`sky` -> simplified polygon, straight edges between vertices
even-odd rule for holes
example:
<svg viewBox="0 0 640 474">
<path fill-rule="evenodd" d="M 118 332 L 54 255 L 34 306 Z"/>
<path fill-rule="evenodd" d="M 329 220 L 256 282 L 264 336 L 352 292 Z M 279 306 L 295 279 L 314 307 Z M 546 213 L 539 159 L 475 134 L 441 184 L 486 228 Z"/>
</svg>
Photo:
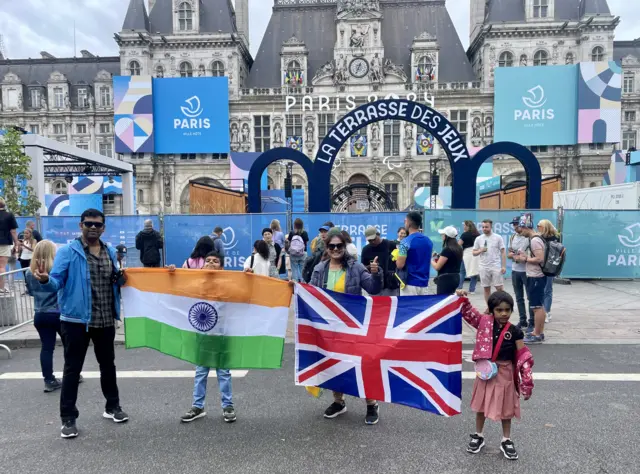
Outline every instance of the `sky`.
<svg viewBox="0 0 640 474">
<path fill-rule="evenodd" d="M 80 56 L 79 50 L 85 49 L 99 56 L 118 56 L 118 49 L 113 37 L 114 33 L 120 31 L 130 0 L 0 0 L 0 32 L 4 40 L 5 57 L 15 59 L 40 57 L 40 51 L 44 50 L 58 57 L 70 57 L 74 55 L 74 22 L 75 30 L 76 56 Z M 612 12 L 621 17 L 621 24 L 617 27 L 616 40 L 630 40 L 640 37 L 640 24 L 637 20 L 640 13 L 640 2 L 636 0 L 608 0 Z M 249 0 L 251 50 L 254 58 L 269 20 L 272 0 Z M 448 9 L 464 46 L 468 46 L 469 12 L 469 0 L 446 0 Z"/>
</svg>

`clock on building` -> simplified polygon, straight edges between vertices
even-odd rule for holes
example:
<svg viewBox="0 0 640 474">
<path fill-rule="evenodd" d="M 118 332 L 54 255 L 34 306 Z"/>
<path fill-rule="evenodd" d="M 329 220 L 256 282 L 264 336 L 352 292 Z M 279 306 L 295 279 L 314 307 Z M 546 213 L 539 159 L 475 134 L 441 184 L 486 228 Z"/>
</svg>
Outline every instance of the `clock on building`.
<svg viewBox="0 0 640 474">
<path fill-rule="evenodd" d="M 369 64 L 365 59 L 361 58 L 356 58 L 350 63 L 349 70 L 352 76 L 359 78 L 363 78 L 368 74 L 369 70 Z"/>
</svg>

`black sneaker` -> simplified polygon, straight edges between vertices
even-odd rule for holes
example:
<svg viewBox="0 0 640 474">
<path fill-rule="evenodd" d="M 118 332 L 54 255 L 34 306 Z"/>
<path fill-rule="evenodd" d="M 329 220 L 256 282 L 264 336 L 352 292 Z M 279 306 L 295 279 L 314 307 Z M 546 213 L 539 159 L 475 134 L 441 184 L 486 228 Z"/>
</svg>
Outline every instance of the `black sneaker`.
<svg viewBox="0 0 640 474">
<path fill-rule="evenodd" d="M 74 438 L 78 436 L 78 432 L 75 420 L 70 420 L 64 422 L 61 428 L 61 438 Z"/>
<path fill-rule="evenodd" d="M 528 327 L 528 323 L 525 321 L 520 321 L 517 325 L 517 327 L 524 331 L 526 331 Z"/>
<path fill-rule="evenodd" d="M 181 421 L 186 423 L 191 422 L 199 418 L 206 416 L 206 412 L 203 408 L 193 407 L 186 413 L 186 414 L 181 417 Z"/>
<path fill-rule="evenodd" d="M 331 419 L 335 418 L 338 416 L 347 412 L 347 408 L 345 403 L 334 402 L 325 410 L 324 417 Z"/>
<path fill-rule="evenodd" d="M 59 389 L 62 387 L 62 382 L 58 379 L 54 378 L 53 380 L 49 381 L 45 381 L 44 386 L 44 391 L 45 393 L 49 393 Z"/>
<path fill-rule="evenodd" d="M 367 407 L 367 411 L 365 419 L 365 424 L 369 425 L 373 425 L 378 423 L 379 419 L 379 407 L 376 403 L 375 405 L 368 405 Z"/>
<path fill-rule="evenodd" d="M 223 408 L 223 415 L 224 421 L 228 423 L 235 422 L 237 418 L 235 412 L 234 407 L 230 406 Z"/>
<path fill-rule="evenodd" d="M 467 453 L 478 454 L 485 445 L 484 437 L 481 437 L 476 434 L 470 435 L 471 439 L 468 445 L 467 449 Z"/>
<path fill-rule="evenodd" d="M 501 447 L 500 448 L 506 458 L 510 460 L 516 460 L 518 459 L 518 455 L 513 442 L 511 442 L 513 441 L 509 439 L 501 443 Z"/>
<path fill-rule="evenodd" d="M 117 423 L 122 423 L 128 421 L 129 419 L 128 415 L 119 407 L 112 410 L 106 410 L 103 414 L 103 418 L 111 419 Z"/>
</svg>

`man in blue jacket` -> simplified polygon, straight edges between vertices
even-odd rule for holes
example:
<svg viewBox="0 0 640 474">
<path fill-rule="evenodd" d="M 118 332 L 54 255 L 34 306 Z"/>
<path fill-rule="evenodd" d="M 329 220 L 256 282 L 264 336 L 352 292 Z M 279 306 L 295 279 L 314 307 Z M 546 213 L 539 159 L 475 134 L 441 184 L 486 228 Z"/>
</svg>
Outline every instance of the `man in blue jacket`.
<svg viewBox="0 0 640 474">
<path fill-rule="evenodd" d="M 79 380 L 89 343 L 93 341 L 96 358 L 99 364 L 101 387 L 106 400 L 103 416 L 117 423 L 127 422 L 128 416 L 120 407 L 114 360 L 115 320 L 120 320 L 120 286 L 124 284 L 125 278 L 118 265 L 118 258 L 115 249 L 102 242 L 100 238 L 105 229 L 105 216 L 100 210 L 88 209 L 81 216 L 80 226 L 82 233 L 80 237 L 58 251 L 50 276 L 42 266 L 32 275 L 44 286 L 53 291 L 61 290 L 59 296 L 61 331 L 65 360 L 60 405 L 62 425 L 61 438 L 74 438 L 78 436 L 76 421 L 79 414 L 76 404 Z"/>
</svg>

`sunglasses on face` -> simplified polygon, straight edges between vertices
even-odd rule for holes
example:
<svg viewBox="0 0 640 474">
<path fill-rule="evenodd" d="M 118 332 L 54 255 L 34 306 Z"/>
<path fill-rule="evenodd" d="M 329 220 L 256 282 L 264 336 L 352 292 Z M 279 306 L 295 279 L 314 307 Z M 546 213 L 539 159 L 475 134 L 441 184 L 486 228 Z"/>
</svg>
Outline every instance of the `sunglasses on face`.
<svg viewBox="0 0 640 474">
<path fill-rule="evenodd" d="M 89 228 L 93 228 L 100 229 L 104 227 L 104 223 L 100 222 L 88 222 L 86 221 L 82 223 L 84 227 Z"/>
<path fill-rule="evenodd" d="M 338 244 L 328 244 L 328 249 L 332 251 L 338 250 L 342 250 L 344 248 L 344 244 L 340 243 Z"/>
</svg>

